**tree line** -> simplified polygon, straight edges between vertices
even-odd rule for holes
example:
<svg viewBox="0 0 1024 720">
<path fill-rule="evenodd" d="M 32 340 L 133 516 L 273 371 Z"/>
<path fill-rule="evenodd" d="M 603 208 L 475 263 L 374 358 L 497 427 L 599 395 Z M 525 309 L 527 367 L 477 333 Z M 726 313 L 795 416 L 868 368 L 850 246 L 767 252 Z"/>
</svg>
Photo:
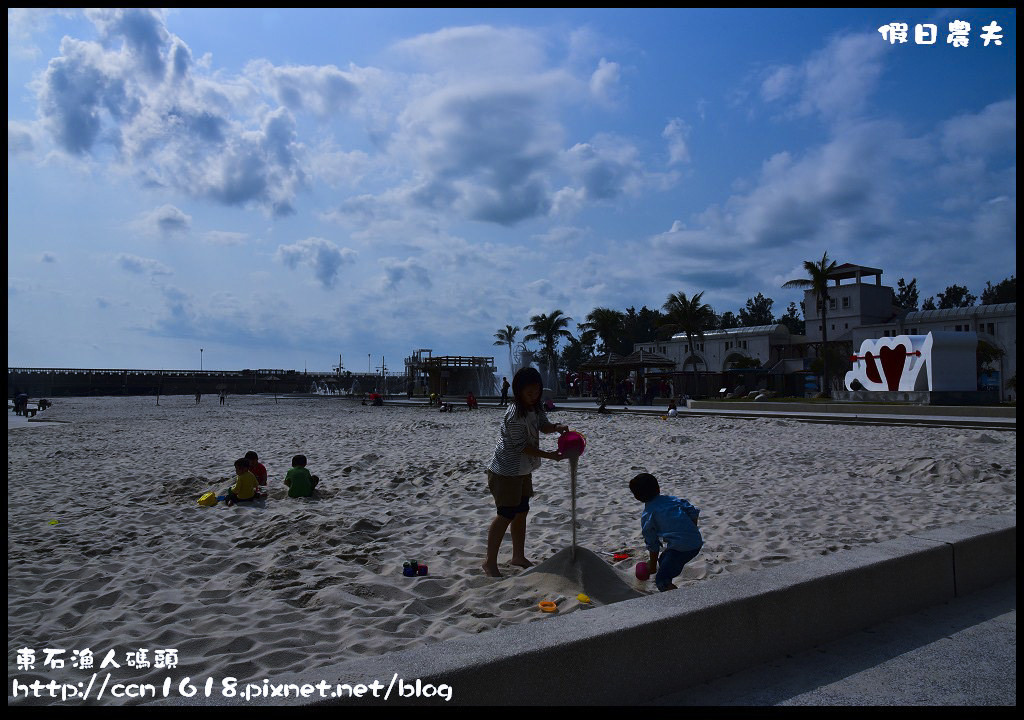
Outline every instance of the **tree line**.
<svg viewBox="0 0 1024 720">
<path fill-rule="evenodd" d="M 664 340 L 675 334 L 685 334 L 691 347 L 706 331 L 783 324 L 792 334 L 805 335 L 806 325 L 795 302 L 790 302 L 784 314 L 774 316 L 774 299 L 760 293 L 747 300 L 744 307 L 719 313 L 702 301 L 704 290 L 688 297 L 684 291 L 669 294 L 660 309 L 630 307 L 623 311 L 607 307 L 595 307 L 582 322 L 575 323 L 576 334 L 570 330 L 574 320 L 558 308 L 549 314 L 534 315 L 524 327 L 507 325 L 494 334 L 494 344 L 508 347 L 510 367 L 515 367 L 514 350 L 531 352 L 527 343 L 537 342 L 540 349 L 535 353 L 547 367 L 571 372 L 593 357 L 611 352 L 627 356 L 636 344 Z M 953 284 L 920 304 L 916 277 L 908 282 L 900 277 L 895 295 L 895 304 L 908 311 L 940 309 L 973 306 L 979 299 L 964 286 Z M 828 260 L 827 251 L 820 260 L 803 262 L 807 277 L 787 281 L 782 287 L 812 290 L 822 309 L 822 327 L 826 328 L 829 294 L 829 275 L 836 267 L 836 262 Z M 994 285 L 988 281 L 980 296 L 982 305 L 1016 302 L 1016 285 L 1015 274 Z M 828 358 L 825 352 L 823 375 L 828 378 Z M 827 330 L 822 337 L 823 346 L 828 343 Z"/>
</svg>

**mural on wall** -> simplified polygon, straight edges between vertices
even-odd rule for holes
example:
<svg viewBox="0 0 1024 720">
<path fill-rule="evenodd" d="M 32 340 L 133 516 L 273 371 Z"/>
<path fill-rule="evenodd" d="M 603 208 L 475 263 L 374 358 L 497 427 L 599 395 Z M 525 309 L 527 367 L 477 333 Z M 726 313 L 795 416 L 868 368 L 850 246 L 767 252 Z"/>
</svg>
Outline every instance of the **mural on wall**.
<svg viewBox="0 0 1024 720">
<path fill-rule="evenodd" d="M 931 332 L 926 335 L 904 335 L 863 340 L 859 354 L 851 356 L 852 370 L 845 375 L 845 383 L 848 390 L 856 379 L 865 390 L 874 391 L 973 391 L 977 388 L 976 368 L 977 334 L 972 332 Z"/>
</svg>

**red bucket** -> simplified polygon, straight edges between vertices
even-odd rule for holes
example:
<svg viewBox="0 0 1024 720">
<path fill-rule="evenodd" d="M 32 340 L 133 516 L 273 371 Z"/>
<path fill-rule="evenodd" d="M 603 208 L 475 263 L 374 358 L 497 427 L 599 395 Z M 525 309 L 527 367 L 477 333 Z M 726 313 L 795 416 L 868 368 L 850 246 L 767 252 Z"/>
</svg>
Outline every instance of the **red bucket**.
<svg viewBox="0 0 1024 720">
<path fill-rule="evenodd" d="M 567 454 L 579 456 L 583 453 L 586 443 L 585 437 L 581 433 L 574 431 L 569 431 L 560 435 L 557 442 L 558 452 L 562 454 Z"/>
</svg>

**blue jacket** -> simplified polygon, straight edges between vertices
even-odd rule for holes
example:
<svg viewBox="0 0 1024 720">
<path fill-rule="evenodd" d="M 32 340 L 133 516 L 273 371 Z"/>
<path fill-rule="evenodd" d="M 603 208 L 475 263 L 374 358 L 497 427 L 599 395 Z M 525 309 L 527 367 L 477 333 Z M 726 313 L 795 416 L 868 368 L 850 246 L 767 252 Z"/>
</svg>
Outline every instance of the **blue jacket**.
<svg viewBox="0 0 1024 720">
<path fill-rule="evenodd" d="M 696 525 L 700 510 L 684 499 L 663 495 L 659 495 L 645 504 L 641 517 L 642 532 L 647 549 L 653 552 L 660 552 L 662 539 L 666 544 L 668 549 L 683 551 L 698 549 L 703 546 L 703 539 Z"/>
</svg>

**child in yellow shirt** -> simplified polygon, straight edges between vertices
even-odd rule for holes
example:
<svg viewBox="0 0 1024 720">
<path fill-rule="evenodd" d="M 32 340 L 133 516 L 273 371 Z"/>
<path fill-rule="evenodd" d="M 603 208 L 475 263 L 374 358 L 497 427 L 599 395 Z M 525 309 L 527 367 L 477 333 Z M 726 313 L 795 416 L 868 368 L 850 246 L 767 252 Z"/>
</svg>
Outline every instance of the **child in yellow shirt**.
<svg viewBox="0 0 1024 720">
<path fill-rule="evenodd" d="M 250 501 L 254 500 L 257 496 L 259 484 L 257 479 L 250 469 L 250 461 L 244 457 L 235 461 L 234 466 L 236 473 L 236 482 L 227 492 L 226 502 L 230 507 L 237 502 Z"/>
</svg>

